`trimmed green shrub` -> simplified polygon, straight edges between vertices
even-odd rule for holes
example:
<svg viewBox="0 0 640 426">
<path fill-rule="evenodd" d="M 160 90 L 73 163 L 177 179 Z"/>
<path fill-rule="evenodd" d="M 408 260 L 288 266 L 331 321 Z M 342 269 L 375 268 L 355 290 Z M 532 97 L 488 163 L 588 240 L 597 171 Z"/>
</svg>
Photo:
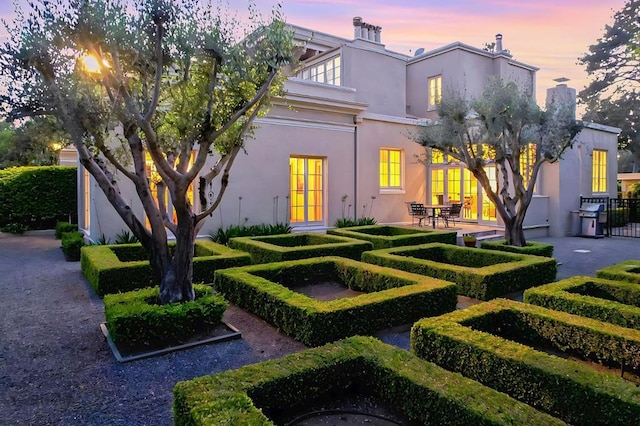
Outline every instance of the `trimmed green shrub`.
<svg viewBox="0 0 640 426">
<path fill-rule="evenodd" d="M 345 389 L 357 387 L 364 393 L 385 401 L 394 406 L 416 424 L 501 425 L 525 424 L 530 425 L 556 425 L 562 422 L 502 394 L 457 374 L 451 373 L 431 363 L 425 362 L 405 351 L 388 345 L 371 338 L 354 337 L 336 343 L 225 372 L 177 383 L 174 389 L 174 421 L 176 425 L 274 425 L 273 421 L 266 416 L 280 406 L 300 410 L 313 401 L 331 395 L 341 396 Z"/>
<path fill-rule="evenodd" d="M 284 333 L 312 347 L 355 334 L 367 334 L 392 326 L 410 323 L 422 317 L 436 315 L 454 310 L 457 302 L 455 284 L 444 281 L 363 263 L 349 259 L 334 257 L 327 257 L 241 267 L 215 271 L 214 288 L 231 302 L 271 323 Z M 350 289 L 367 293 L 356 297 L 325 301 L 321 301 L 296 292 L 296 287 L 312 279 L 316 282 L 327 281 L 339 281 Z"/>
<path fill-rule="evenodd" d="M 10 223 L 6 225 L 5 225 L 0 228 L 0 231 L 6 233 L 18 234 L 22 234 L 29 229 L 28 228 L 28 227 L 20 223 Z"/>
<path fill-rule="evenodd" d="M 72 232 L 63 232 L 61 239 L 61 247 L 67 261 L 79 261 L 81 256 L 81 248 L 85 245 L 84 234 L 78 231 L 74 231 Z"/>
<path fill-rule="evenodd" d="M 29 229 L 53 229 L 57 221 L 68 220 L 69 216 L 75 217 L 77 213 L 77 167 L 46 166 L 44 167 L 17 167 L 0 170 L 0 227 L 10 224 L 20 224 Z"/>
<path fill-rule="evenodd" d="M 61 239 L 64 232 L 71 232 L 78 231 L 78 227 L 77 224 L 72 224 L 68 222 L 60 221 L 62 222 L 57 222 L 55 228 L 55 238 L 57 239 Z"/>
<path fill-rule="evenodd" d="M 194 285 L 196 299 L 190 302 L 161 305 L 159 301 L 159 286 L 125 293 L 108 295 L 104 297 L 106 324 L 110 337 L 115 343 L 141 349 L 149 349 L 177 345 L 185 342 L 196 333 L 204 331 L 219 324 L 227 305 L 221 296 L 212 294 L 212 287 L 205 285 Z"/>
<path fill-rule="evenodd" d="M 229 241 L 229 247 L 250 253 L 253 264 L 266 263 L 325 256 L 340 256 L 358 260 L 363 252 L 372 249 L 372 243 L 352 238 L 314 233 L 298 233 L 259 237 L 244 237 L 234 238 Z"/>
<path fill-rule="evenodd" d="M 607 322 L 629 328 L 640 329 L 640 287 L 636 284 L 583 276 L 578 276 L 542 286 L 529 289 L 524 292 L 524 302 L 555 310 L 562 311 Z"/>
<path fill-rule="evenodd" d="M 458 372 L 574 425 L 626 425 L 637 424 L 640 417 L 640 388 L 616 375 L 595 370 L 582 363 L 554 356 L 528 346 L 550 347 L 554 350 L 605 362 L 622 363 L 635 368 L 640 365 L 640 331 L 628 329 L 594 320 L 518 302 L 498 299 L 434 318 L 419 320 L 411 331 L 411 346 L 416 355 L 452 371 Z"/>
<path fill-rule="evenodd" d="M 553 257 L 554 246 L 551 244 L 533 241 L 528 241 L 524 247 L 514 246 L 506 244 L 506 240 L 501 240 L 497 241 L 486 241 L 481 243 L 480 247 L 485 249 L 502 251 L 547 257 Z"/>
<path fill-rule="evenodd" d="M 100 245 L 83 247 L 81 255 L 81 268 L 84 275 L 95 292 L 99 295 L 129 291 L 155 285 L 149 263 L 147 254 L 140 244 L 124 244 L 122 245 Z M 213 281 L 214 272 L 218 269 L 250 264 L 250 257 L 247 253 L 243 253 L 213 242 L 199 239 L 195 244 L 195 254 L 193 262 L 193 283 L 208 283 Z"/>
<path fill-rule="evenodd" d="M 537 285 L 551 282 L 556 278 L 557 264 L 554 259 L 543 257 L 456 246 L 439 243 L 370 251 L 362 254 L 362 261 L 438 278 L 457 284 L 459 294 L 484 300 L 488 300 L 505 294 Z"/>
<path fill-rule="evenodd" d="M 603 268 L 595 272 L 597 277 L 617 281 L 624 281 L 636 283 L 640 283 L 640 260 L 627 260 L 622 263 Z"/>
<path fill-rule="evenodd" d="M 354 238 L 362 240 L 369 241 L 373 244 L 373 249 L 379 249 L 439 242 L 456 245 L 457 241 L 457 233 L 447 231 L 420 229 L 396 226 L 378 225 L 372 226 L 361 226 L 342 229 L 331 229 L 327 231 L 328 234 Z"/>
<path fill-rule="evenodd" d="M 363 226 L 374 225 L 378 224 L 375 218 L 369 217 L 363 217 L 355 219 L 347 218 L 342 217 L 336 220 L 334 224 L 334 228 L 341 228 Z"/>
</svg>

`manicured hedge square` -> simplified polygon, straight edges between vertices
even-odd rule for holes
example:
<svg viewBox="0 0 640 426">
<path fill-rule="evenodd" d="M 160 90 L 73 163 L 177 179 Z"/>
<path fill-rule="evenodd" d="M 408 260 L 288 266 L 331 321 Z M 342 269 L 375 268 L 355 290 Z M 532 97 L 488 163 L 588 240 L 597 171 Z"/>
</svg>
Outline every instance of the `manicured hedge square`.
<svg viewBox="0 0 640 426">
<path fill-rule="evenodd" d="M 153 281 L 152 273 L 146 253 L 140 244 L 125 244 L 121 245 L 108 245 L 86 246 L 82 248 L 81 257 L 81 266 L 83 274 L 95 292 L 101 296 L 112 293 L 124 292 L 156 285 Z M 230 267 L 250 264 L 250 256 L 246 253 L 240 252 L 210 241 L 198 240 L 195 244 L 195 254 L 193 264 L 193 283 L 208 283 L 212 282 L 215 270 Z"/>
<path fill-rule="evenodd" d="M 431 363 L 425 362 L 405 351 L 385 344 L 371 338 L 355 337 L 336 343 L 229 371 L 178 383 L 174 388 L 174 421 L 176 425 L 274 425 L 268 415 L 279 407 L 287 407 L 293 410 L 302 409 L 314 401 L 329 395 L 337 397 L 355 385 L 365 393 L 393 405 L 415 424 L 443 425 L 447 424 L 468 425 L 550 425 L 563 424 L 559 420 L 538 411 L 507 396 L 454 373 L 449 372 Z"/>
<path fill-rule="evenodd" d="M 614 374 L 597 371 L 582 363 L 561 358 L 531 347 L 552 347 L 554 351 L 562 352 L 610 363 L 621 363 L 636 368 L 640 365 L 640 331 L 620 327 L 591 319 L 508 300 L 499 299 L 438 317 L 420 320 L 414 325 L 411 335 L 411 346 L 416 355 L 452 371 L 456 371 L 574 425 L 591 425 L 595 424 L 622 425 L 638 424 L 640 417 L 640 387 Z M 528 342 L 523 344 L 514 340 Z"/>
<path fill-rule="evenodd" d="M 229 242 L 230 247 L 250 253 L 253 263 L 266 263 L 326 256 L 339 256 L 359 260 L 363 251 L 372 250 L 372 243 L 352 238 L 315 233 L 297 233 L 268 236 L 232 238 Z"/>
<path fill-rule="evenodd" d="M 627 260 L 622 263 L 604 268 L 596 271 L 596 277 L 617 281 L 626 281 L 634 283 L 640 283 L 640 260 Z"/>
<path fill-rule="evenodd" d="M 640 329 L 640 286 L 634 283 L 615 281 L 583 276 L 578 276 L 526 290 L 524 294 L 524 302 L 556 310 L 596 319 L 629 328 Z"/>
<path fill-rule="evenodd" d="M 411 323 L 422 317 L 436 315 L 454 310 L 457 302 L 455 285 L 449 282 L 337 257 L 326 257 L 225 269 L 217 271 L 215 275 L 214 286 L 227 300 L 260 317 L 277 327 L 284 333 L 310 346 L 315 346 L 356 334 L 367 334 L 392 326 Z M 323 301 L 312 298 L 296 291 L 296 285 L 303 284 L 311 278 L 317 281 L 339 281 L 350 289 L 367 293 L 351 298 Z"/>
<path fill-rule="evenodd" d="M 553 281 L 556 277 L 557 265 L 555 260 L 550 258 L 473 248 L 461 247 L 438 243 L 371 251 L 363 253 L 362 261 L 443 279 L 457 284 L 459 294 L 484 300 L 488 300 L 518 290 Z"/>
<path fill-rule="evenodd" d="M 373 249 L 379 249 L 439 242 L 443 243 L 457 245 L 457 232 L 413 228 L 397 226 L 377 225 L 371 226 L 363 226 L 331 229 L 327 231 L 328 234 L 349 237 L 369 241 L 373 243 Z"/>
<path fill-rule="evenodd" d="M 554 246 L 551 244 L 533 241 L 528 241 L 524 247 L 514 246 L 506 244 L 506 240 L 501 240 L 497 241 L 485 241 L 481 243 L 480 247 L 484 249 L 504 251 L 522 254 L 526 254 L 547 257 L 553 257 Z"/>
<path fill-rule="evenodd" d="M 190 302 L 161 305 L 159 301 L 159 287 L 147 288 L 131 292 L 106 295 L 104 299 L 106 323 L 110 338 L 117 344 L 123 344 L 131 347 L 149 349 L 179 344 L 186 341 L 196 333 L 207 330 L 219 324 L 227 305 L 221 296 L 212 294 L 212 287 L 205 285 L 194 285 L 196 299 Z"/>
</svg>

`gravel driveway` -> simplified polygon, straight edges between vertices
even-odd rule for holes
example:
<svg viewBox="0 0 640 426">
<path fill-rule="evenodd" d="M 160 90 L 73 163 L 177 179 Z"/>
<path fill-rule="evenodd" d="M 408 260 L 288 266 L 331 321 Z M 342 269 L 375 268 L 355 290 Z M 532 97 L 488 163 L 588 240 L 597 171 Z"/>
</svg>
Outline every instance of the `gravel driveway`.
<svg viewBox="0 0 640 426">
<path fill-rule="evenodd" d="M 104 319 L 103 301 L 94 295 L 81 273 L 79 262 L 66 262 L 52 231 L 24 236 L 0 234 L 0 424 L 67 425 L 172 425 L 172 389 L 176 382 L 235 368 L 304 349 L 303 345 L 279 333 L 262 321 L 234 307 L 228 309 L 225 318 L 243 332 L 243 339 L 199 347 L 159 357 L 120 364 L 114 359 L 98 326 Z"/>
</svg>

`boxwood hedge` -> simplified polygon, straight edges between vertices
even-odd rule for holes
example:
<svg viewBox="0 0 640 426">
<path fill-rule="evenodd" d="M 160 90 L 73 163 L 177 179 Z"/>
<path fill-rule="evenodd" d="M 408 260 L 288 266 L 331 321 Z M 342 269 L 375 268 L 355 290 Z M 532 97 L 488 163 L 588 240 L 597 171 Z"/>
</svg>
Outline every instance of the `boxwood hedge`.
<svg viewBox="0 0 640 426">
<path fill-rule="evenodd" d="M 122 245 L 107 245 L 87 246 L 82 248 L 81 257 L 81 268 L 84 275 L 95 292 L 99 295 L 129 291 L 155 285 L 145 251 L 140 244 L 124 244 Z M 195 254 L 193 262 L 193 283 L 212 283 L 215 270 L 229 267 L 245 265 L 250 263 L 250 256 L 246 253 L 240 252 L 207 240 L 198 240 L 195 244 Z"/>
<path fill-rule="evenodd" d="M 617 362 L 636 367 L 640 366 L 640 331 L 620 327 L 591 319 L 508 300 L 495 300 L 438 317 L 420 320 L 414 325 L 411 335 L 411 346 L 416 355 L 452 371 L 456 371 L 574 425 L 637 425 L 640 418 L 640 388 L 614 374 L 596 371 L 584 364 L 555 356 L 515 341 L 520 340 L 539 347 L 552 347 L 553 350 L 591 358 L 598 358 L 604 362 Z"/>
<path fill-rule="evenodd" d="M 177 383 L 174 389 L 174 421 L 176 425 L 274 425 L 272 420 L 266 416 L 279 407 L 288 407 L 292 410 L 300 410 L 313 401 L 328 395 L 338 395 L 355 383 L 362 392 L 392 404 L 415 424 L 502 425 L 522 424 L 533 425 L 550 425 L 563 424 L 559 420 L 540 412 L 505 395 L 430 363 L 421 360 L 407 352 L 370 338 L 354 337 L 349 339 L 287 356 L 283 358 L 246 366 L 239 369 Z"/>
<path fill-rule="evenodd" d="M 314 233 L 297 233 L 268 236 L 252 237 L 237 237 L 229 240 L 230 247 L 250 253 L 253 263 L 266 263 L 326 256 L 339 256 L 359 260 L 363 251 L 372 250 L 372 243 L 352 238 Z"/>
<path fill-rule="evenodd" d="M 328 234 L 349 237 L 369 241 L 373 244 L 373 249 L 378 249 L 438 242 L 457 245 L 457 233 L 454 231 L 448 231 L 424 229 L 397 226 L 379 225 L 363 226 L 344 228 L 331 229 L 327 231 Z"/>
<path fill-rule="evenodd" d="M 636 283 L 640 283 L 640 260 L 627 260 L 622 263 L 610 266 L 596 271 L 596 277 L 618 281 L 626 281 Z"/>
<path fill-rule="evenodd" d="M 371 251 L 363 253 L 362 261 L 443 279 L 457 284 L 459 294 L 484 300 L 489 300 L 498 296 L 537 285 L 554 281 L 558 267 L 554 259 L 543 257 L 456 246 L 438 243 Z"/>
<path fill-rule="evenodd" d="M 583 276 L 578 276 L 526 290 L 524 294 L 524 302 L 533 304 L 555 310 L 562 311 L 611 323 L 629 328 L 640 329 L 640 286 L 634 283 L 622 282 Z"/>
<path fill-rule="evenodd" d="M 489 241 L 481 242 L 480 247 L 485 249 L 502 251 L 548 257 L 553 257 L 554 246 L 551 244 L 533 241 L 528 241 L 524 247 L 514 246 L 506 244 L 506 240 L 500 240 L 496 241 Z"/>
<path fill-rule="evenodd" d="M 307 345 L 314 346 L 356 334 L 368 334 L 387 327 L 410 323 L 426 316 L 438 315 L 455 309 L 457 300 L 455 284 L 444 281 L 363 263 L 349 259 L 336 257 L 310 259 L 248 266 L 216 271 L 213 287 L 229 301 L 271 323 L 285 333 Z M 340 281 L 351 289 L 367 293 L 356 297 L 325 301 L 318 300 L 297 292 L 295 287 L 311 278 L 318 281 Z"/>
<path fill-rule="evenodd" d="M 106 324 L 111 339 L 117 344 L 124 344 L 131 347 L 148 349 L 179 344 L 185 342 L 196 333 L 203 331 L 220 323 L 227 304 L 221 296 L 212 294 L 212 287 L 205 285 L 194 285 L 196 299 L 190 302 L 161 305 L 159 301 L 159 287 L 147 288 L 130 292 L 108 295 L 104 297 Z"/>
</svg>

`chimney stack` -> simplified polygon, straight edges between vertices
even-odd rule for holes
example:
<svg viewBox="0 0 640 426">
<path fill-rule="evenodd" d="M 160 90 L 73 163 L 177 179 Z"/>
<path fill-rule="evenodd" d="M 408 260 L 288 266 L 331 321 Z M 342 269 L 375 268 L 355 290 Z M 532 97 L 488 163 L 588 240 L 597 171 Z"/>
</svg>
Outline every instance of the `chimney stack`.
<svg viewBox="0 0 640 426">
<path fill-rule="evenodd" d="M 555 87 L 547 89 L 546 105 L 547 109 L 554 103 L 564 106 L 569 109 L 571 117 L 575 119 L 576 115 L 576 90 L 572 88 L 568 87 L 566 83 L 569 79 L 562 77 L 553 80 L 558 83 Z"/>
<path fill-rule="evenodd" d="M 381 35 L 382 27 L 377 26 L 364 22 L 361 17 L 353 17 L 354 35 L 354 39 L 360 38 L 378 43 L 381 43 Z"/>
<path fill-rule="evenodd" d="M 496 39 L 495 46 L 495 51 L 496 53 L 500 53 L 503 51 L 502 38 L 502 34 L 496 34 L 495 39 Z"/>
</svg>

